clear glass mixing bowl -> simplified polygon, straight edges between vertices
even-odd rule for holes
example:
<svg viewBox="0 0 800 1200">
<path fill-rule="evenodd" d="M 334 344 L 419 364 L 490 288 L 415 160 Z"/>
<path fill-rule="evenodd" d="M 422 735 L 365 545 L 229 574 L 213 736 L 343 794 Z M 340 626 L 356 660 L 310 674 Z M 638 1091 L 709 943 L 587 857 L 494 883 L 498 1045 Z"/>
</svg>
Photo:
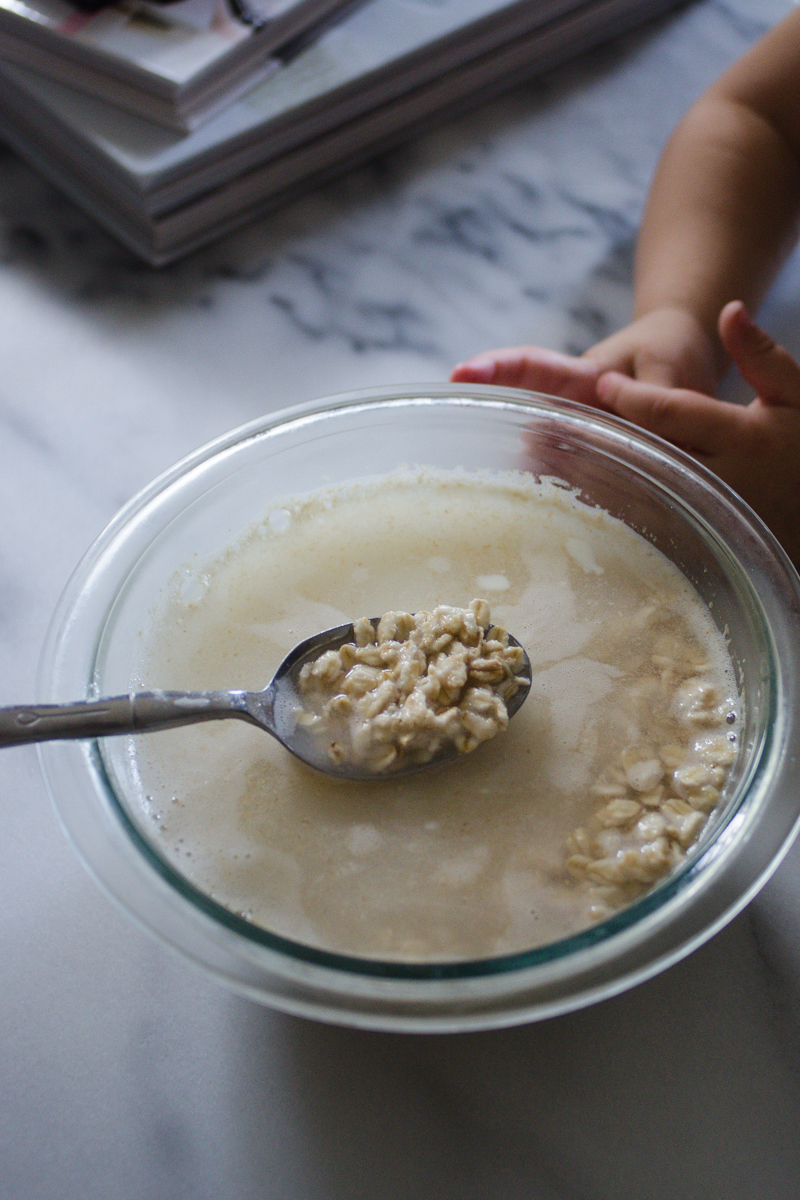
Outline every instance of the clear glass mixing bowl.
<svg viewBox="0 0 800 1200">
<path fill-rule="evenodd" d="M 573 937 L 513 955 L 468 962 L 407 963 L 343 956 L 278 937 L 223 908 L 174 869 L 142 832 L 127 803 L 122 741 L 49 743 L 40 747 L 43 771 L 57 812 L 80 857 L 100 884 L 137 921 L 241 993 L 281 1009 L 341 1024 L 407 1031 L 439 1031 L 499 1027 L 565 1012 L 620 992 L 686 955 L 729 921 L 763 885 L 790 845 L 800 817 L 800 773 L 797 760 L 800 580 L 774 539 L 749 509 L 714 476 L 664 443 L 624 423 L 576 405 L 505 388 L 434 386 L 350 393 L 275 413 L 218 439 L 168 470 L 121 511 L 82 560 L 59 603 L 44 649 L 38 681 L 41 701 L 54 702 L 127 691 L 142 626 L 159 591 L 184 561 L 213 554 L 281 497 L 390 471 L 403 464 L 471 470 L 519 470 L 560 478 L 644 534 L 689 577 L 727 637 L 746 702 L 740 759 L 724 810 L 683 866 L 638 902 Z"/>
</svg>

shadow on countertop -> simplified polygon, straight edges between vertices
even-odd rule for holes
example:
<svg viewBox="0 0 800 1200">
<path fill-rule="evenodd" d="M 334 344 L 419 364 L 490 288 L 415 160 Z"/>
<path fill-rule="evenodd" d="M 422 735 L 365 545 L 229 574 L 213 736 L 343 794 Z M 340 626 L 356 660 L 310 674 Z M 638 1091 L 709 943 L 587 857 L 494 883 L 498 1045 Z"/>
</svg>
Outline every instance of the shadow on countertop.
<svg viewBox="0 0 800 1200">
<path fill-rule="evenodd" d="M 249 1180 L 275 1178 L 274 1196 L 301 1194 L 304 1186 L 334 1200 L 612 1200 L 751 1200 L 788 1200 L 800 1172 L 800 1037 L 797 1026 L 798 1007 L 759 950 L 747 912 L 701 950 L 657 978 L 617 998 L 567 1016 L 508 1030 L 457 1035 L 394 1035 L 341 1029 L 292 1018 L 277 1018 L 282 1044 L 280 1102 L 293 1110 L 293 1138 L 282 1171 L 290 1161 L 303 1175 L 278 1187 L 270 1145 L 258 1136 L 275 1087 L 274 1065 L 262 1074 L 266 1059 L 275 1053 L 276 1017 L 255 1007 L 242 1014 L 240 1068 L 251 1102 L 246 1113 Z"/>
</svg>

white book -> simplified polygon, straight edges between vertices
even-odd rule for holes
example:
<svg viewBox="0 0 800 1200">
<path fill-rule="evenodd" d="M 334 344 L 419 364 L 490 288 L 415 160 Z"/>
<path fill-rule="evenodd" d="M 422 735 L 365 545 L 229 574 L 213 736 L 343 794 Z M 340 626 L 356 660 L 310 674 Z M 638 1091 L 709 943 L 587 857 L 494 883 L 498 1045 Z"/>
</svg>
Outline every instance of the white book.
<svg viewBox="0 0 800 1200">
<path fill-rule="evenodd" d="M 121 0 L 116 4 L 97 0 L 0 0 L 0 56 L 144 117 L 185 133 L 197 126 L 275 68 L 274 53 L 354 3 L 350 0 Z M 98 5 L 97 11 L 86 11 L 82 6 Z"/>
<path fill-rule="evenodd" d="M 167 262 L 318 181 L 342 170 L 430 124 L 430 118 L 473 104 L 676 4 L 679 0 L 464 0 L 435 0 L 419 20 L 421 5 L 413 0 L 371 0 L 203 127 L 183 139 L 18 67 L 0 66 L 0 135 L 142 256 L 155 265 Z"/>
</svg>

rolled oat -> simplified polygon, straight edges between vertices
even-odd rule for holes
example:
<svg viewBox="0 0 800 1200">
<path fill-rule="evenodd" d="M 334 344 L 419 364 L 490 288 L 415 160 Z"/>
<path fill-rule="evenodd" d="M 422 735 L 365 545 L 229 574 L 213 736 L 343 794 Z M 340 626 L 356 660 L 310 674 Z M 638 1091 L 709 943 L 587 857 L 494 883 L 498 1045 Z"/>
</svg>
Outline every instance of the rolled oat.
<svg viewBox="0 0 800 1200">
<path fill-rule="evenodd" d="M 464 754 L 501 732 L 509 724 L 506 703 L 523 684 L 524 652 L 510 642 L 506 631 L 492 624 L 488 602 L 475 598 L 466 609 L 440 605 L 428 613 L 387 612 L 375 625 L 365 617 L 354 622 L 354 641 L 303 666 L 298 679 L 306 708 L 300 718 L 320 736 L 329 738 L 329 757 L 335 762 L 351 761 L 374 772 L 388 771 L 401 763 L 425 764 L 449 746 Z"/>
</svg>

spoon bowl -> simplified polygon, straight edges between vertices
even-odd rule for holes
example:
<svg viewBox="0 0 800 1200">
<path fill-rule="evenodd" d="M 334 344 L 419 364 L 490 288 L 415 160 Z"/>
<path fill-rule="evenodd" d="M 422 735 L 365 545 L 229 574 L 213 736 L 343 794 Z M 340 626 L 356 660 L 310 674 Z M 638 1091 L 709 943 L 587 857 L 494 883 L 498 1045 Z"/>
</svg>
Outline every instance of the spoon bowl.
<svg viewBox="0 0 800 1200">
<path fill-rule="evenodd" d="M 400 756 L 388 770 L 373 770 L 356 760 L 333 761 L 327 751 L 327 742 L 296 718 L 305 709 L 298 680 L 303 667 L 329 651 L 335 651 L 354 639 L 354 625 L 350 623 L 319 632 L 295 646 L 281 663 L 271 681 L 262 691 L 227 690 L 195 692 L 151 691 L 70 703 L 0 708 L 0 747 L 63 739 L 80 739 L 159 731 L 206 721 L 232 718 L 247 721 L 268 733 L 305 764 L 328 775 L 354 780 L 372 780 L 409 774 L 451 761 L 463 753 L 452 742 L 445 742 L 426 763 Z M 517 689 L 505 703 L 509 719 L 519 710 L 531 688 L 531 666 L 526 652 L 517 640 L 508 634 L 508 643 L 523 650 L 523 665 L 516 675 Z M 369 618 L 376 629 L 380 617 Z"/>
</svg>

